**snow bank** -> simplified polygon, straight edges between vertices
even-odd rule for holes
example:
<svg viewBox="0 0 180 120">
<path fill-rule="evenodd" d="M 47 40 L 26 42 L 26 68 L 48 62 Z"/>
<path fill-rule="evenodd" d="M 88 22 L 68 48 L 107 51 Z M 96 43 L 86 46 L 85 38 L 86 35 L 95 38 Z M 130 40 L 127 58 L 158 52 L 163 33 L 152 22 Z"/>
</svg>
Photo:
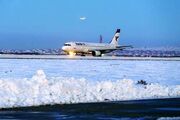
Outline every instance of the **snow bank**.
<svg viewBox="0 0 180 120">
<path fill-rule="evenodd" d="M 88 81 L 84 79 L 79 79 L 59 77 L 55 77 L 47 78 L 43 70 L 38 70 L 34 76 L 30 79 L 25 78 L 23 79 L 0 79 L 0 108 L 5 108 L 25 106 L 33 106 L 49 104 L 64 104 L 88 102 L 114 101 L 121 100 L 125 100 L 146 99 L 153 98 L 174 97 L 180 97 L 180 85 L 168 86 L 157 84 L 140 85 L 132 80 L 126 79 L 114 81 Z"/>
</svg>

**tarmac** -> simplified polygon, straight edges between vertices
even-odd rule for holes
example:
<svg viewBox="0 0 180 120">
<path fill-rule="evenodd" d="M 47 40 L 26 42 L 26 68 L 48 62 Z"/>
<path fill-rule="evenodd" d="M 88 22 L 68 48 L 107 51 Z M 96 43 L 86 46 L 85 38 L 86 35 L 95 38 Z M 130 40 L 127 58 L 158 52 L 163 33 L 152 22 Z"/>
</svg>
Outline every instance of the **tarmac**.
<svg viewBox="0 0 180 120">
<path fill-rule="evenodd" d="M 152 61 L 150 60 L 157 61 L 180 61 L 180 57 L 126 57 L 110 56 L 95 57 L 93 56 L 78 56 L 62 55 L 24 55 L 8 54 L 0 54 L 0 59 L 55 59 L 72 60 L 140 60 L 144 61 L 147 60 Z"/>
</svg>

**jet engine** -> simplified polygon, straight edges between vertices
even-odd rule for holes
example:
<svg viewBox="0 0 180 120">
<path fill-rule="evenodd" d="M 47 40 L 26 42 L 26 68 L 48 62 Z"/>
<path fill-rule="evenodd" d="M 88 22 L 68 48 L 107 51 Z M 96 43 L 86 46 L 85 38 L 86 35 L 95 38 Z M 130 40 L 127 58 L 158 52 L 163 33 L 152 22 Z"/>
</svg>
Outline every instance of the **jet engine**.
<svg viewBox="0 0 180 120">
<path fill-rule="evenodd" d="M 92 51 L 92 55 L 95 56 L 101 56 L 101 52 L 99 51 Z"/>
</svg>

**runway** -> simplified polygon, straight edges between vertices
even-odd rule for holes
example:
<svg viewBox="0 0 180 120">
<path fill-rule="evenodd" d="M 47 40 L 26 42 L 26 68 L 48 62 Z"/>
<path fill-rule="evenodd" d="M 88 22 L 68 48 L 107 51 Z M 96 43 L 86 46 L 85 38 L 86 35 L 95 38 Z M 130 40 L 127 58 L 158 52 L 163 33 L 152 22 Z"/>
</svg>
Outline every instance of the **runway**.
<svg viewBox="0 0 180 120">
<path fill-rule="evenodd" d="M 143 60 L 141 61 L 147 60 L 152 61 L 150 60 L 157 61 L 180 61 L 180 57 L 126 57 L 110 56 L 95 57 L 93 56 L 76 56 L 60 55 L 23 55 L 7 54 L 0 54 L 0 59 L 56 59 L 73 60 Z"/>
<path fill-rule="evenodd" d="M 180 105 L 179 98 L 169 98 L 165 99 L 151 99 L 143 100 L 121 101 L 117 101 L 113 102 L 113 101 L 104 102 L 88 103 L 68 104 L 60 105 L 62 104 L 36 106 L 22 107 L 13 108 L 1 109 L 0 114 L 0 119 L 10 119 L 8 118 L 25 119 L 30 120 L 35 119 L 44 120 L 45 118 L 54 119 L 70 119 L 68 118 L 77 119 L 83 119 L 87 118 L 96 119 L 102 118 L 100 119 L 113 119 L 117 118 L 118 119 L 120 117 L 125 119 L 129 118 L 136 119 L 163 119 L 164 117 L 165 120 L 170 119 L 178 120 L 180 117 L 179 118 Z"/>
</svg>

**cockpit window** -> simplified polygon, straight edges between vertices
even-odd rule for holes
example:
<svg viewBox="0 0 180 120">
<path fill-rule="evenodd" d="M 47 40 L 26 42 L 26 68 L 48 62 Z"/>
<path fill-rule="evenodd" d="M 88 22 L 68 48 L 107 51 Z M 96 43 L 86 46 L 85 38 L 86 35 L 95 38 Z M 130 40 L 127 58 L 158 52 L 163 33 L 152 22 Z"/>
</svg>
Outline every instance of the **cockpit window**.
<svg viewBox="0 0 180 120">
<path fill-rule="evenodd" d="M 64 44 L 64 46 L 71 46 L 71 44 L 66 44 L 68 43 Z"/>
</svg>

